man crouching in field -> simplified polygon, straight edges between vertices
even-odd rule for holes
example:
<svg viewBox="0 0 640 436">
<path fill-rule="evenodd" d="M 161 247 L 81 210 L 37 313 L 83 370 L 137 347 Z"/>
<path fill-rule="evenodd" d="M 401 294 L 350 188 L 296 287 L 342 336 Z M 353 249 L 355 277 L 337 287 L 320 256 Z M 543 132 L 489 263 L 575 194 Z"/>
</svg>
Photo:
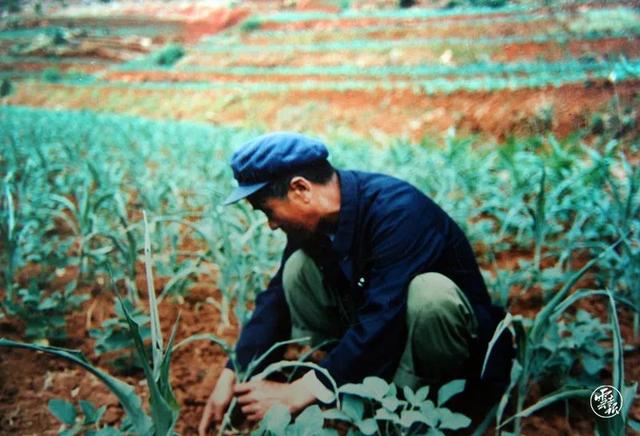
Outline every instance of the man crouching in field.
<svg viewBox="0 0 640 436">
<path fill-rule="evenodd" d="M 239 185 L 224 203 L 229 204 L 246 198 L 254 208 L 266 213 L 271 230 L 281 229 L 287 234 L 287 243 L 280 268 L 265 291 L 258 295 L 252 317 L 242 329 L 236 348 L 238 363 L 244 367 L 275 343 L 294 337 L 311 336 L 313 345 L 329 339 L 337 339 L 336 344 L 319 364 L 328 371 L 338 384 L 359 383 L 367 376 L 378 376 L 402 386 L 416 387 L 437 384 L 459 378 L 480 382 L 480 373 L 488 342 L 504 312 L 492 304 L 469 242 L 457 224 L 433 201 L 409 183 L 386 175 L 334 169 L 328 161 L 328 151 L 321 142 L 302 135 L 290 133 L 272 133 L 253 139 L 233 154 L 231 165 Z M 312 370 L 293 382 L 253 381 L 236 385 L 234 369 L 229 363 L 221 374 L 204 410 L 199 430 L 204 436 L 212 419 L 219 423 L 233 396 L 237 396 L 242 411 L 249 420 L 260 420 L 273 404 L 283 404 L 294 414 L 316 401 L 331 402 L 333 397 L 320 373 Z M 507 369 L 508 351 L 503 353 L 502 363 L 489 370 L 495 378 L 502 380 Z M 281 359 L 282 352 L 273 351 L 260 368 Z"/>
</svg>

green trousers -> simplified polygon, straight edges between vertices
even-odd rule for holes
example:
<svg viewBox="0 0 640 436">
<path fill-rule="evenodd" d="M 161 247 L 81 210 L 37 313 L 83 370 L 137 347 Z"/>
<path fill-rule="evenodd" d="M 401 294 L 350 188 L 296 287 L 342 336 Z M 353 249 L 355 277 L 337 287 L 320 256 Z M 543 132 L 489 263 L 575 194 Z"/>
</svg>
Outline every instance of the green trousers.
<svg viewBox="0 0 640 436">
<path fill-rule="evenodd" d="M 393 380 L 399 387 L 408 386 L 415 389 L 420 386 L 437 384 L 451 379 L 464 378 L 463 369 L 469 355 L 470 344 L 478 331 L 478 324 L 469 301 L 453 281 L 438 273 L 424 273 L 415 277 L 408 286 L 407 307 L 407 320 L 408 338 Z M 302 251 L 298 250 L 292 254 L 285 264 L 283 272 L 283 285 L 292 320 L 292 338 L 310 336 L 313 346 L 330 339 L 340 339 L 346 328 L 339 313 L 345 310 L 335 292 L 324 288 L 321 272 L 314 261 Z"/>
</svg>

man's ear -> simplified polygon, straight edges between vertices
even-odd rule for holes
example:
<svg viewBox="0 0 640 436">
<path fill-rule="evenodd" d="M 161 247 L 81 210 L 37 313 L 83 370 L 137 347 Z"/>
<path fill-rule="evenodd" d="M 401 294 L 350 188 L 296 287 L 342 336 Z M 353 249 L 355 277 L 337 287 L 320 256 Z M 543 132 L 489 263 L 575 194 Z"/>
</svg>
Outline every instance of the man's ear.
<svg viewBox="0 0 640 436">
<path fill-rule="evenodd" d="M 305 203 L 309 203 L 311 199 L 312 183 L 304 177 L 300 176 L 296 176 L 291 179 L 289 186 L 289 191 L 288 195 L 292 199 L 296 199 L 301 200 Z"/>
</svg>

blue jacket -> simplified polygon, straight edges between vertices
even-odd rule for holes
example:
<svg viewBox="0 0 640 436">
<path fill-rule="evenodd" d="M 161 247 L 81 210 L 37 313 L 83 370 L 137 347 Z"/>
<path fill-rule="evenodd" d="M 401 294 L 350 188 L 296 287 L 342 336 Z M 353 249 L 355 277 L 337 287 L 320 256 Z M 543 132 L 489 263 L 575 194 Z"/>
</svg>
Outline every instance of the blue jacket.
<svg viewBox="0 0 640 436">
<path fill-rule="evenodd" d="M 407 332 L 405 320 L 408 283 L 417 275 L 426 272 L 438 272 L 452 279 L 470 300 L 480 324 L 480 344 L 474 354 L 481 354 L 497 322 L 490 312 L 491 301 L 469 242 L 457 224 L 434 202 L 411 184 L 386 175 L 354 171 L 337 170 L 340 183 L 341 205 L 333 242 L 325 238 L 308 245 L 289 239 L 279 269 L 266 290 L 257 295 L 254 313 L 242 330 L 236 348 L 238 363 L 244 367 L 253 358 L 264 352 L 275 342 L 289 339 L 291 330 L 290 317 L 282 286 L 282 272 L 285 261 L 295 250 L 302 248 L 320 264 L 325 278 L 325 284 L 343 290 L 346 303 L 356 308 L 356 319 L 351 319 L 342 338 L 320 364 L 333 376 L 337 383 L 360 382 L 367 376 L 377 376 L 390 380 L 395 372 L 406 342 Z M 275 350 L 261 366 L 281 359 L 283 350 Z"/>
</svg>

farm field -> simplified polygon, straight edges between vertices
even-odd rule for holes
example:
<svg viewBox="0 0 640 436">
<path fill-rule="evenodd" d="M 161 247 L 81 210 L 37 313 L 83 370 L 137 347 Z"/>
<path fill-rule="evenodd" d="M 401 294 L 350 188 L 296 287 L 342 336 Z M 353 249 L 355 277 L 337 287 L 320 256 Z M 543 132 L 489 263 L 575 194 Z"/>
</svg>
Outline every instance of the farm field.
<svg viewBox="0 0 640 436">
<path fill-rule="evenodd" d="M 640 79 L 640 4 L 636 1 L 506 1 L 500 8 L 469 0 L 450 8 L 440 2 L 422 2 L 405 9 L 390 1 L 336 2 L 326 1 L 268 2 L 256 0 L 237 4 L 210 2 L 15 2 L 23 11 L 0 12 L 0 269 L 0 434 L 196 434 L 204 405 L 258 296 L 278 267 L 285 234 L 270 231 L 265 218 L 243 203 L 224 208 L 221 202 L 234 185 L 228 162 L 234 149 L 263 131 L 294 130 L 324 139 L 335 167 L 387 173 L 413 183 L 441 206 L 467 233 L 493 300 L 511 314 L 508 326 L 518 337 L 508 392 L 480 429 L 445 400 L 459 392 L 456 384 L 406 393 L 379 379 L 340 388 L 345 395 L 340 409 L 310 407 L 295 420 L 280 411 L 254 427 L 235 418 L 224 422 L 224 434 L 325 434 L 366 434 L 503 434 L 544 435 L 636 434 L 640 433 L 640 286 L 640 152 L 638 122 Z M 598 419 L 590 408 L 590 394 L 601 384 L 617 387 L 624 403 L 616 417 Z M 300 360 L 309 354 L 306 344 L 289 344 L 286 357 Z M 79 350 L 84 357 L 61 350 Z"/>
</svg>

